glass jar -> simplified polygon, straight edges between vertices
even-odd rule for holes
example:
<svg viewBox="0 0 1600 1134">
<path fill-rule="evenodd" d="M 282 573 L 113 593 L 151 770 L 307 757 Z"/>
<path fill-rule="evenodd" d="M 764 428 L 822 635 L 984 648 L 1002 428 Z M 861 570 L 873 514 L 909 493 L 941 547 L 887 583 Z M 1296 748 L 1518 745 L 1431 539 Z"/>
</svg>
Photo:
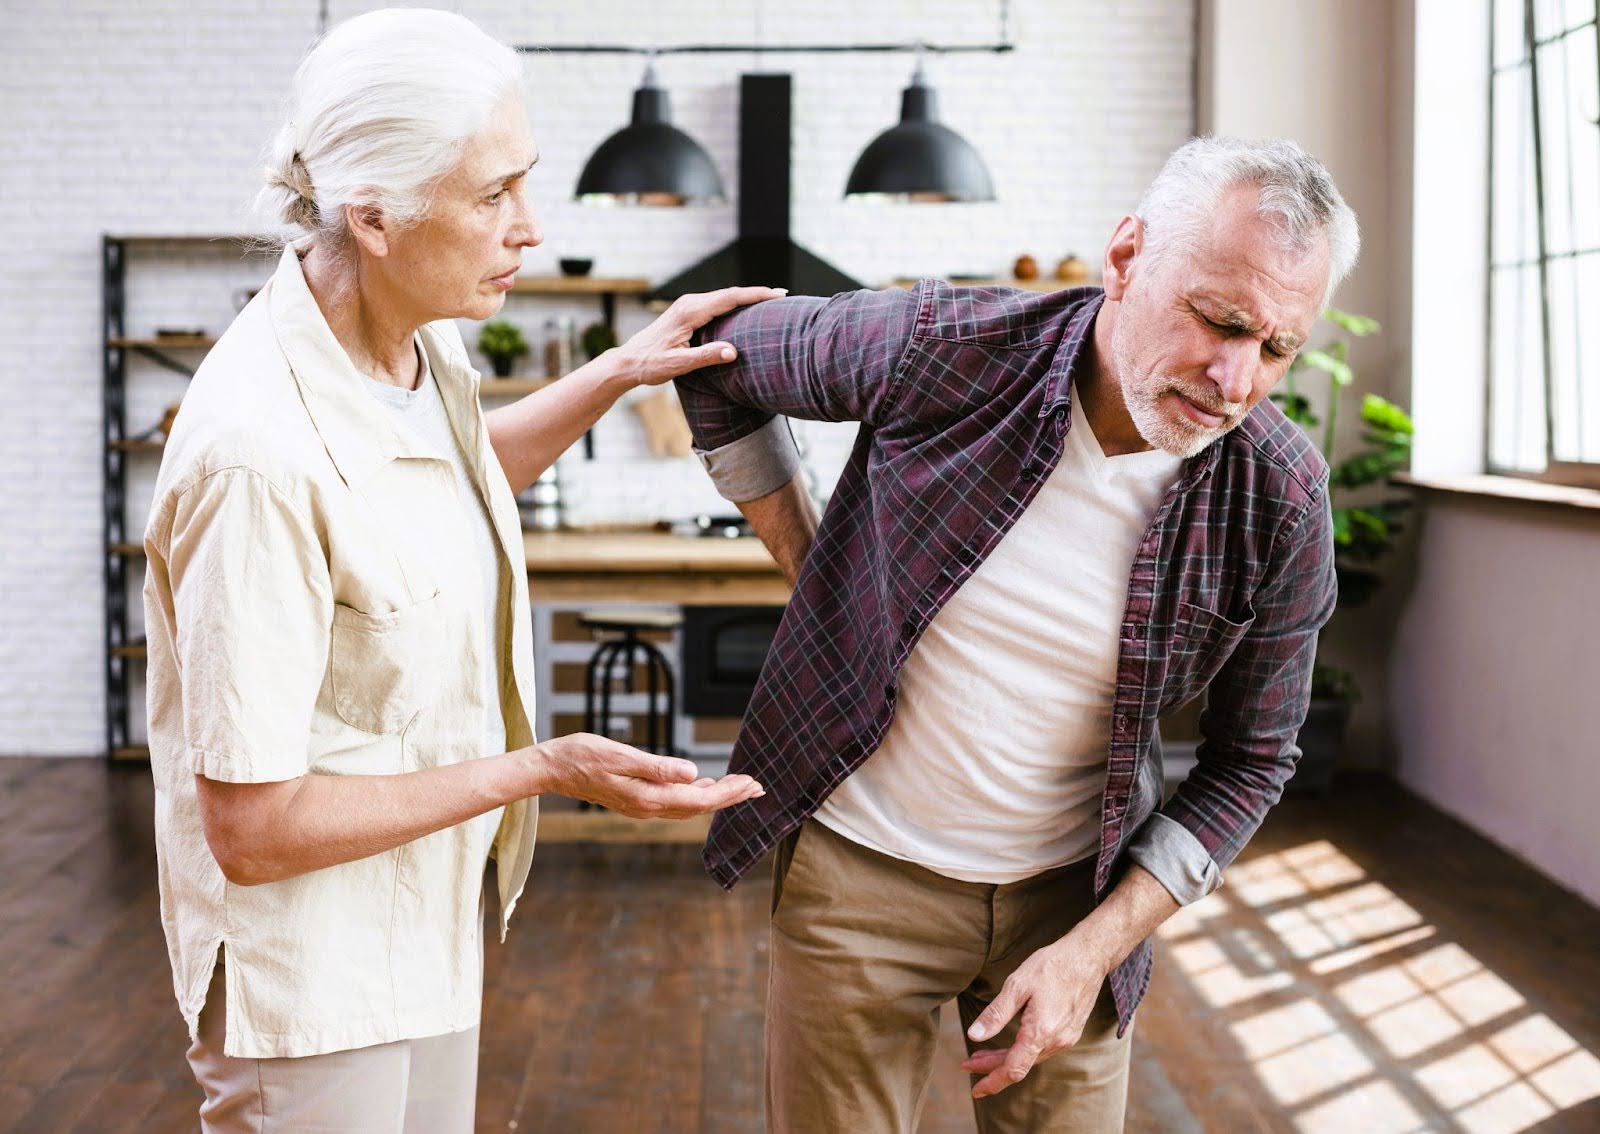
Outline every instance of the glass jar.
<svg viewBox="0 0 1600 1134">
<path fill-rule="evenodd" d="M 545 373 L 547 378 L 554 379 L 565 376 L 575 368 L 576 346 L 576 321 L 570 316 L 548 318 L 544 325 Z"/>
</svg>

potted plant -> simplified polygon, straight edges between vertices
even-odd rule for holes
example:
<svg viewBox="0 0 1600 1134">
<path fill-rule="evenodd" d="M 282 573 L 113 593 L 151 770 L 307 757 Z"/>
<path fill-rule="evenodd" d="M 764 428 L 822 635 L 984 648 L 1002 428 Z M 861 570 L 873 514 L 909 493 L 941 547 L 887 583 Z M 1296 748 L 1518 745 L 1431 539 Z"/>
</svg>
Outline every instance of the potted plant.
<svg viewBox="0 0 1600 1134">
<path fill-rule="evenodd" d="M 584 352 L 588 359 L 592 360 L 618 345 L 618 335 L 609 323 L 596 321 L 585 327 L 581 335 L 581 344 Z"/>
<path fill-rule="evenodd" d="M 1348 339 L 1377 333 L 1380 325 L 1373 319 L 1329 308 L 1323 317 L 1346 333 L 1324 348 L 1303 350 L 1291 366 L 1281 388 L 1271 395 L 1289 418 L 1307 431 L 1331 464 L 1330 488 L 1339 609 L 1366 603 L 1381 585 L 1380 562 L 1393 548 L 1411 500 L 1393 493 L 1365 491 L 1386 483 L 1391 475 L 1409 465 L 1414 424 L 1405 410 L 1374 394 L 1365 394 L 1360 408 L 1362 447 L 1337 462 L 1332 458 L 1340 403 L 1354 376 L 1348 361 Z M 1299 737 L 1302 757 L 1291 785 L 1298 790 L 1327 790 L 1342 746 L 1353 706 L 1361 694 L 1352 672 L 1318 658 L 1314 663 L 1310 709 Z M 1309 370 L 1327 377 L 1322 417 L 1302 390 L 1300 380 Z"/>
<path fill-rule="evenodd" d="M 515 361 L 529 352 L 528 344 L 522 333 L 516 326 L 505 320 L 491 320 L 482 326 L 478 340 L 478 349 L 490 362 L 497 377 L 504 378 L 511 376 Z"/>
</svg>

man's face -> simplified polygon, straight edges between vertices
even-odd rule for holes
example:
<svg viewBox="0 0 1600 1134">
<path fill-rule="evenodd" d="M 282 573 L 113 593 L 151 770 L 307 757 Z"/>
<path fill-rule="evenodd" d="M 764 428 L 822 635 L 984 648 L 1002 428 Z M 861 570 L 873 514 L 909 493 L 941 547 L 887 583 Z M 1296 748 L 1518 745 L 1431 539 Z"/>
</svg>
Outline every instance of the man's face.
<svg viewBox="0 0 1600 1134">
<path fill-rule="evenodd" d="M 1142 251 L 1129 261 L 1125 283 L 1108 285 L 1108 294 L 1120 304 L 1111 342 L 1112 359 L 1127 409 L 1140 435 L 1150 444 L 1180 457 L 1191 457 L 1232 429 L 1280 382 L 1319 315 L 1329 275 L 1329 255 L 1325 239 L 1302 253 L 1285 249 L 1270 224 L 1255 215 L 1256 189 L 1237 188 L 1222 199 L 1212 224 L 1190 251 L 1175 249 L 1154 265 Z"/>
</svg>

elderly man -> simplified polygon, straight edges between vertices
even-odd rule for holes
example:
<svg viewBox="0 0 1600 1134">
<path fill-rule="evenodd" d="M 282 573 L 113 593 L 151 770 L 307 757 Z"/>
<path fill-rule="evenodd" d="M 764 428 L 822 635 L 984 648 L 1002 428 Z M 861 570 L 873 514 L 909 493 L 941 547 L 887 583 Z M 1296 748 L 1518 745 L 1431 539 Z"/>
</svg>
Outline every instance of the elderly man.
<svg viewBox="0 0 1600 1134">
<path fill-rule="evenodd" d="M 709 872 L 726 887 L 776 845 L 766 1066 L 769 1126 L 776 1131 L 913 1131 L 925 1094 L 941 1005 L 954 998 L 967 1029 L 977 1124 L 982 1131 L 1119 1131 L 1125 1110 L 1131 1022 L 1151 972 L 1150 933 L 1174 911 L 1214 890 L 1295 767 L 1317 635 L 1336 598 L 1326 464 L 1268 398 L 1358 252 L 1356 221 L 1325 169 L 1293 143 L 1250 144 L 1211 137 L 1178 149 L 1106 247 L 1101 288 L 1042 295 L 925 281 L 912 290 L 771 301 L 714 321 L 704 333 L 734 343 L 740 359 L 676 380 L 700 452 L 723 495 L 738 503 L 796 585 L 734 752 L 733 768 L 763 782 L 769 794 L 717 816 L 705 853 Z M 862 422 L 856 446 L 820 525 L 797 479 L 794 445 L 780 416 Z M 1164 805 L 1156 719 L 1210 688 L 1197 767 Z"/>
</svg>

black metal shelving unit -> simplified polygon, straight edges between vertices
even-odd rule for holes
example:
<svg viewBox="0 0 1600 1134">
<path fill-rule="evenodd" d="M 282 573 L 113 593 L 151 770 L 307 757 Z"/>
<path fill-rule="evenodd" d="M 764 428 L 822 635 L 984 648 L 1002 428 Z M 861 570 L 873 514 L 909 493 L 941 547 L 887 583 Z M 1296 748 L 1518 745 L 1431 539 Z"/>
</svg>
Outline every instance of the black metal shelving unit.
<svg viewBox="0 0 1600 1134">
<path fill-rule="evenodd" d="M 130 626 L 130 564 L 143 558 L 142 540 L 127 531 L 128 461 L 160 456 L 163 446 L 154 429 L 130 436 L 126 422 L 130 356 L 137 356 L 189 378 L 196 368 L 173 353 L 197 358 L 216 341 L 205 335 L 129 337 L 126 324 L 129 254 L 133 251 L 232 249 L 242 258 L 263 255 L 274 246 L 269 239 L 243 234 L 199 235 L 104 235 L 102 239 L 102 331 L 103 485 L 102 507 L 104 568 L 105 740 L 109 762 L 143 764 L 149 759 L 148 747 L 131 736 L 131 692 L 134 669 L 146 659 L 146 644 L 133 636 Z M 530 295 L 599 298 L 605 323 L 614 329 L 618 296 L 642 297 L 652 286 L 647 279 L 531 276 L 520 278 L 513 292 Z M 485 397 L 519 397 L 533 389 L 531 383 L 485 379 L 481 390 Z"/>
<path fill-rule="evenodd" d="M 177 335 L 146 338 L 129 337 L 126 324 L 129 255 L 133 250 L 166 247 L 191 250 L 230 247 L 244 257 L 253 245 L 254 237 L 234 234 L 214 236 L 122 235 L 104 234 L 101 243 L 102 324 L 103 494 L 105 738 L 107 758 L 113 763 L 140 763 L 148 759 L 148 747 L 134 740 L 131 729 L 131 691 L 134 668 L 146 659 L 145 642 L 134 638 L 130 627 L 130 565 L 143 557 L 142 542 L 127 531 L 128 468 L 130 460 L 161 454 L 163 446 L 152 430 L 130 436 L 127 423 L 127 395 L 130 356 L 136 355 L 189 377 L 195 369 L 171 352 L 193 353 L 207 349 L 214 340 L 202 335 Z"/>
</svg>

